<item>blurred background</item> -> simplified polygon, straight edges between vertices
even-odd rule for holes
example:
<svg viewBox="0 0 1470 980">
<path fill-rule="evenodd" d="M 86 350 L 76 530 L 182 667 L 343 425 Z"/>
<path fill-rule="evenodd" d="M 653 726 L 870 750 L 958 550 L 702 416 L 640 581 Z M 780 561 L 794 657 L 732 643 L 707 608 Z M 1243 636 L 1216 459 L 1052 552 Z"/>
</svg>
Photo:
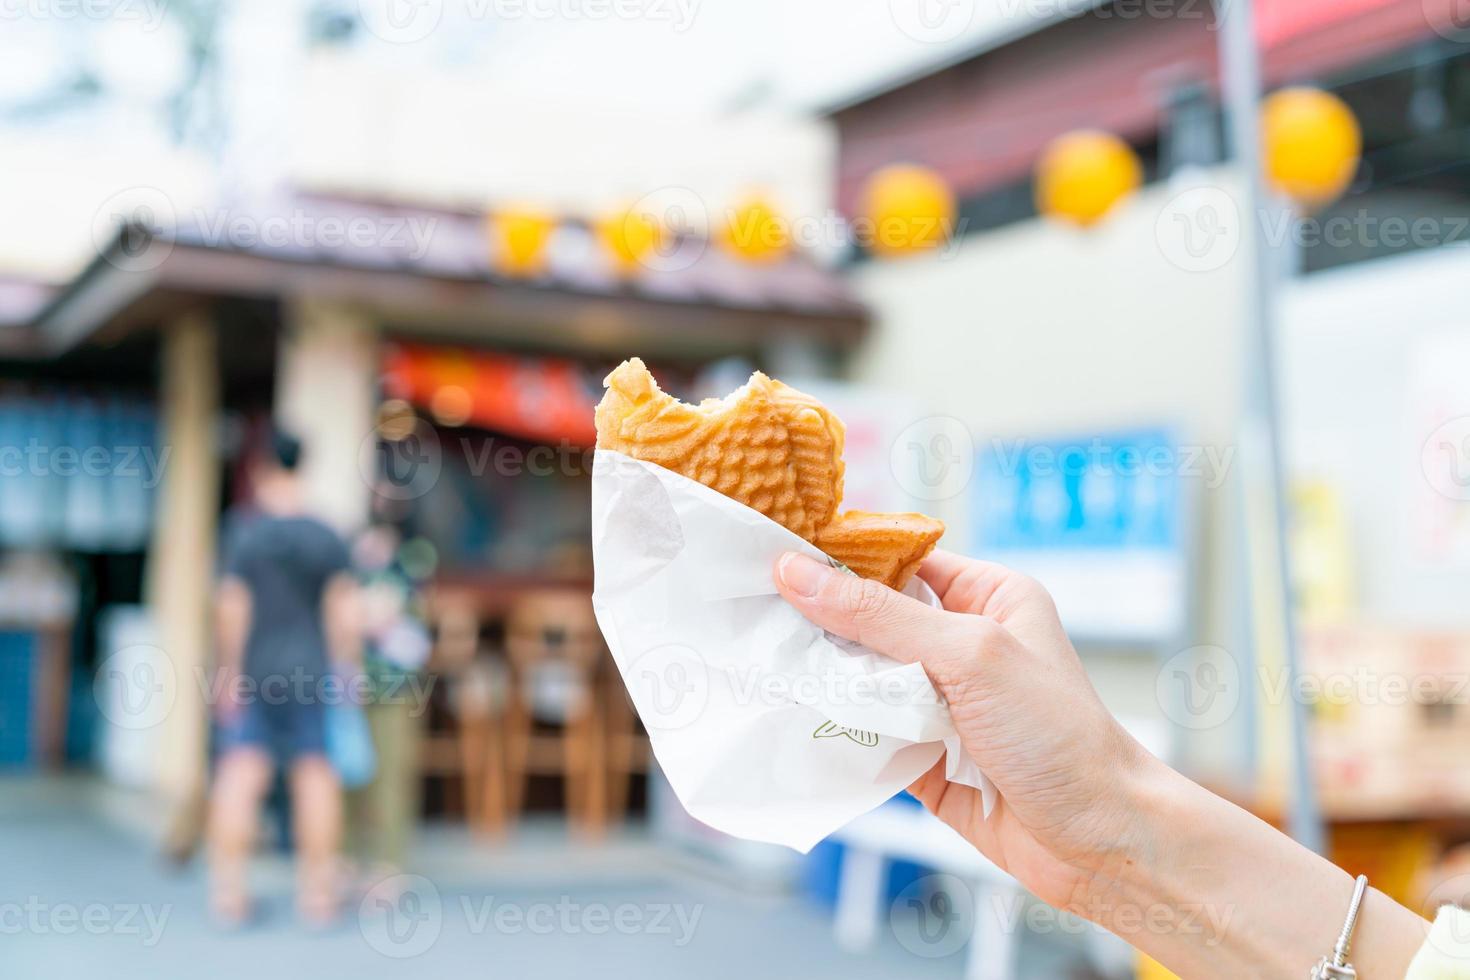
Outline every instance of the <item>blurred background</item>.
<svg viewBox="0 0 1470 980">
<path fill-rule="evenodd" d="M 929 512 L 948 522 L 944 547 L 1025 567 L 1047 584 L 1103 699 L 1153 751 L 1418 909 L 1470 893 L 1470 321 L 1470 6 L 1459 0 L 24 0 L 0 0 L 0 860 L 5 976 L 441 975 L 751 976 L 1162 977 L 1119 940 L 1046 909 L 899 797 L 804 855 L 726 838 L 688 818 L 662 778 L 591 618 L 590 451 L 602 376 L 635 353 L 680 397 L 725 395 L 758 368 L 823 398 L 847 421 L 848 506 Z M 341 917 L 310 929 L 293 914 L 291 785 L 276 778 L 251 874 L 256 911 L 239 929 L 212 922 L 203 844 L 219 695 L 212 613 L 224 528 L 256 502 L 252 470 L 274 424 L 300 437 L 306 507 L 347 541 L 377 697 L 365 710 L 377 766 L 347 793 Z"/>
</svg>

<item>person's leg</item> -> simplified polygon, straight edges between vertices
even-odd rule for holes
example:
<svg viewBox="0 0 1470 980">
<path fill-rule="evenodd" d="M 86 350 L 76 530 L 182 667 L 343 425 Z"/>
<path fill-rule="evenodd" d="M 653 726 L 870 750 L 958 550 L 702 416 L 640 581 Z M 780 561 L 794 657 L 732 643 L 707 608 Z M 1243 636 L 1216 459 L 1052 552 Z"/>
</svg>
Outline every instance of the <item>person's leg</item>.
<svg viewBox="0 0 1470 980">
<path fill-rule="evenodd" d="M 411 741 L 413 732 L 404 728 L 403 719 L 411 721 L 409 704 L 386 700 L 367 704 L 365 708 L 376 755 L 376 767 L 373 779 L 358 792 L 364 797 L 367 820 L 365 839 L 363 884 L 369 901 L 390 905 L 397 901 L 403 885 L 400 875 L 404 866 L 408 836 L 417 808 L 417 798 L 408 782 L 417 776 L 417 741 Z M 406 778 L 405 768 L 411 768 L 413 776 Z"/>
<path fill-rule="evenodd" d="M 298 862 L 298 907 L 304 918 L 316 923 L 329 922 L 337 912 L 337 877 L 342 818 L 341 789 L 338 776 L 325 755 L 314 753 L 300 756 L 292 764 L 290 779 L 293 815 L 293 826 Z"/>
<path fill-rule="evenodd" d="M 369 712 L 380 768 L 374 783 L 377 793 L 378 832 L 376 857 L 379 863 L 401 871 L 405 867 L 410 840 L 417 820 L 420 802 L 419 785 L 419 754 L 421 746 L 421 719 L 415 716 L 413 705 L 405 699 L 400 701 L 373 705 Z"/>
<path fill-rule="evenodd" d="M 211 872 L 211 903 L 213 912 L 220 920 L 232 924 L 242 922 L 248 915 L 247 863 L 255 841 L 258 815 L 272 776 L 272 765 L 269 755 L 259 747 L 242 745 L 226 751 L 219 760 L 211 794 L 208 831 Z"/>
</svg>

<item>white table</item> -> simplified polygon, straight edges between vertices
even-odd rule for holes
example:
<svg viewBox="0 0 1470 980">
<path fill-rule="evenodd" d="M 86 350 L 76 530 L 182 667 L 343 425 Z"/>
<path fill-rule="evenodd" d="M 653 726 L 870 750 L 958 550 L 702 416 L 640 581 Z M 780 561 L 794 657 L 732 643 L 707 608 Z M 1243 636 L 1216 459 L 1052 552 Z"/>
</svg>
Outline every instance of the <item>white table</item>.
<svg viewBox="0 0 1470 980">
<path fill-rule="evenodd" d="M 890 860 L 909 860 L 962 879 L 970 889 L 974 900 L 974 929 L 968 941 L 966 980 L 1010 980 L 1014 975 L 1017 936 L 1014 917 L 1005 912 L 1024 896 L 1021 886 L 949 827 L 918 807 L 888 804 L 861 816 L 835 834 L 832 839 L 845 845 L 834 919 L 835 939 L 842 948 L 857 952 L 871 947 L 888 916 L 883 903 L 886 866 Z"/>
</svg>

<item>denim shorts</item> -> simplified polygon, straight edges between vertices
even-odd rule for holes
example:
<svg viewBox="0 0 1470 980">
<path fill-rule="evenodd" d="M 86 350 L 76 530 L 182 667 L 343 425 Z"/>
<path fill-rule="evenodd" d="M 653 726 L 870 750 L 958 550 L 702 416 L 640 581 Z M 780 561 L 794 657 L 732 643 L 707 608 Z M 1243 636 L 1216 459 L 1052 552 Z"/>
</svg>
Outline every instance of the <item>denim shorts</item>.
<svg viewBox="0 0 1470 980">
<path fill-rule="evenodd" d="M 311 755 L 326 755 L 325 714 L 326 706 L 318 701 L 273 703 L 255 701 L 240 705 L 234 719 L 220 726 L 220 744 L 222 751 L 243 747 L 261 748 L 279 765 L 285 765 L 301 757 Z"/>
</svg>

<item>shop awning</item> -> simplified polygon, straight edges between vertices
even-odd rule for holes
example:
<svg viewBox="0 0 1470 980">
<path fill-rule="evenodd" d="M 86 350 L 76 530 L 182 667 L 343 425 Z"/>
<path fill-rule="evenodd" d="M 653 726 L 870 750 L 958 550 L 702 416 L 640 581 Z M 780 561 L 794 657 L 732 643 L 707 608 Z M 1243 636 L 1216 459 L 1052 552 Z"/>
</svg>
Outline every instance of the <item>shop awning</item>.
<svg viewBox="0 0 1470 980">
<path fill-rule="evenodd" d="M 866 331 L 867 313 L 842 277 L 799 252 L 778 263 L 745 264 L 710 246 L 693 262 L 669 269 L 647 268 L 623 277 L 575 254 L 559 257 L 544 277 L 509 279 L 491 268 L 482 214 L 299 195 L 261 208 L 253 215 L 242 208 L 208 210 L 201 219 L 162 229 L 131 226 L 120 231 L 102 253 L 37 315 L 35 326 L 44 351 L 57 355 L 94 337 L 110 338 L 155 323 L 170 311 L 213 297 L 289 301 L 306 296 L 345 301 L 368 312 L 393 335 L 420 335 L 470 346 L 572 351 L 619 358 L 630 353 L 696 359 L 753 351 L 766 343 L 798 341 L 829 349 L 848 348 Z M 275 241 L 268 235 L 232 238 L 231 229 L 272 227 L 283 216 L 304 229 L 368 225 L 384 232 L 366 243 L 333 238 Z M 415 226 L 432 229 L 409 249 L 383 243 Z"/>
</svg>

